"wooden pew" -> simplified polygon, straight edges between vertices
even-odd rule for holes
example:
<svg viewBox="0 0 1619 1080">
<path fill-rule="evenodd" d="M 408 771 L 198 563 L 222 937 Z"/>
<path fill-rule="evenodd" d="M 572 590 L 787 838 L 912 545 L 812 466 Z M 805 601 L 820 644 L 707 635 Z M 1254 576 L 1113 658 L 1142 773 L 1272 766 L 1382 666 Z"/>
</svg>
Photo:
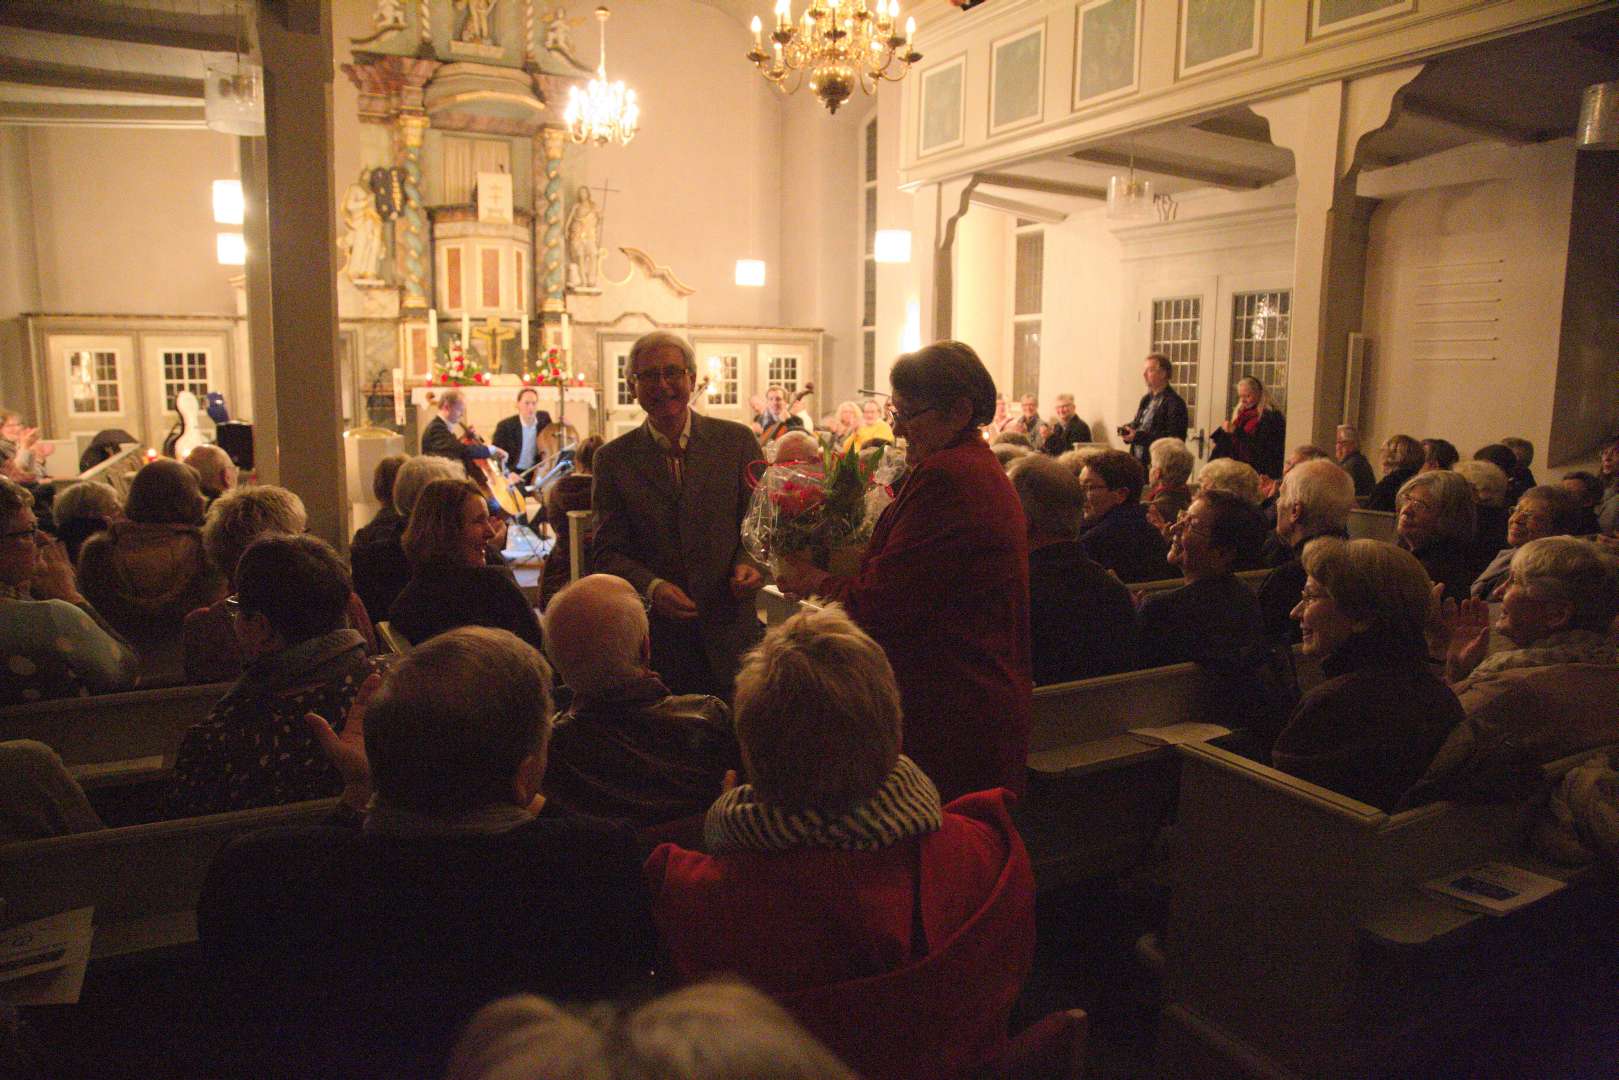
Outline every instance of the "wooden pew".
<svg viewBox="0 0 1619 1080">
<path fill-rule="evenodd" d="M 1396 515 L 1390 512 L 1378 511 L 1357 508 L 1350 511 L 1346 527 L 1351 539 L 1373 539 L 1391 543 L 1396 541 Z"/>
<path fill-rule="evenodd" d="M 268 826 L 316 824 L 325 820 L 337 805 L 336 798 L 155 823 L 0 845 L 0 897 L 6 901 L 6 922 L 13 925 L 79 907 L 94 906 L 93 959 L 190 943 L 196 939 L 195 908 L 207 870 L 216 853 L 234 836 Z"/>
<path fill-rule="evenodd" d="M 1127 588 L 1133 593 L 1151 593 L 1178 589 L 1186 584 L 1184 577 L 1177 577 L 1139 583 L 1128 584 Z M 1257 592 L 1271 572 L 1271 568 L 1260 569 L 1236 572 L 1235 576 L 1252 591 Z"/>
<path fill-rule="evenodd" d="M 1164 1006 L 1158 1040 L 1158 1076 L 1361 1076 L 1396 1065 L 1502 979 L 1490 966 L 1512 951 L 1521 927 L 1559 922 L 1567 895 L 1557 894 L 1503 919 L 1469 913 L 1419 891 L 1421 882 L 1500 856 L 1530 866 L 1520 849 L 1528 811 L 1522 804 L 1464 806 L 1443 802 L 1390 814 L 1212 746 L 1195 744 L 1178 747 L 1182 765 L 1172 864 L 1175 882 L 1165 940 Z M 1548 776 L 1560 775 L 1588 753 L 1547 766 Z M 1536 864 L 1536 871 L 1564 877 L 1567 872 Z"/>
<path fill-rule="evenodd" d="M 183 735 L 190 726 L 203 720 L 232 684 L 216 683 L 31 703 L 0 709 L 0 740 L 32 738 L 51 746 L 86 787 L 150 779 L 171 767 Z"/>
</svg>

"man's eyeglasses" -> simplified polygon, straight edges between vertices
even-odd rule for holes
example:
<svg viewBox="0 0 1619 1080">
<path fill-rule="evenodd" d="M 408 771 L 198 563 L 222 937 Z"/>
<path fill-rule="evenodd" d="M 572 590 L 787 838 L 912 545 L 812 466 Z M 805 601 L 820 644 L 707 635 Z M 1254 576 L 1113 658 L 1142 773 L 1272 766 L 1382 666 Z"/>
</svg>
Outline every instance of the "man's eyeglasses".
<svg viewBox="0 0 1619 1080">
<path fill-rule="evenodd" d="M 650 368 L 632 372 L 628 374 L 629 381 L 636 382 L 644 381 L 649 382 L 660 381 L 674 383 L 692 374 L 689 368 L 681 366 L 669 366 L 662 368 Z"/>
</svg>

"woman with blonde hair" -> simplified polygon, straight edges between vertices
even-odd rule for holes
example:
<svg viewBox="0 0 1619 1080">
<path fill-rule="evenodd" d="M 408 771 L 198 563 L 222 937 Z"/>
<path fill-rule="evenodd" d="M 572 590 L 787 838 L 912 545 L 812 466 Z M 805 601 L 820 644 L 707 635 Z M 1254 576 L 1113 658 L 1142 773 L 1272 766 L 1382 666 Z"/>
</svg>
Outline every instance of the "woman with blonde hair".
<svg viewBox="0 0 1619 1080">
<path fill-rule="evenodd" d="M 433 480 L 417 496 L 401 543 L 414 571 L 412 579 L 391 606 L 388 617 L 392 628 L 414 645 L 448 630 L 467 625 L 506 629 L 537 649 L 544 647 L 538 618 L 507 568 L 487 565 L 484 552 L 494 532 L 486 498 L 470 480 Z"/>
<path fill-rule="evenodd" d="M 1264 386 L 1256 377 L 1244 376 L 1237 383 L 1237 402 L 1229 419 L 1213 432 L 1213 448 L 1210 460 L 1228 457 L 1247 463 L 1259 473 L 1274 480 L 1282 476 L 1285 438 L 1285 417 L 1277 410 Z"/>
<path fill-rule="evenodd" d="M 1434 582 L 1443 586 L 1445 598 L 1458 601 L 1469 596 L 1471 584 L 1495 552 L 1491 550 L 1482 557 L 1475 543 L 1477 512 L 1473 486 L 1461 475 L 1449 469 L 1418 473 L 1404 484 L 1398 494 L 1396 528 L 1399 546 L 1413 553 Z"/>
<path fill-rule="evenodd" d="M 1367 498 L 1366 509 L 1384 512 L 1395 512 L 1399 488 L 1420 470 L 1427 458 L 1420 442 L 1410 435 L 1398 434 L 1389 438 L 1382 447 L 1381 466 L 1385 474 L 1376 484 Z"/>
<path fill-rule="evenodd" d="M 1380 541 L 1322 537 L 1306 545 L 1302 560 L 1307 576 L 1301 598 L 1291 615 L 1301 625 L 1303 653 L 1319 660 L 1327 678 L 1304 696 L 1276 742 L 1272 757 L 1276 768 L 1388 812 L 1398 807 L 1464 714 L 1453 692 L 1428 669 L 1425 633 L 1431 602 L 1431 581 L 1413 554 Z"/>
</svg>

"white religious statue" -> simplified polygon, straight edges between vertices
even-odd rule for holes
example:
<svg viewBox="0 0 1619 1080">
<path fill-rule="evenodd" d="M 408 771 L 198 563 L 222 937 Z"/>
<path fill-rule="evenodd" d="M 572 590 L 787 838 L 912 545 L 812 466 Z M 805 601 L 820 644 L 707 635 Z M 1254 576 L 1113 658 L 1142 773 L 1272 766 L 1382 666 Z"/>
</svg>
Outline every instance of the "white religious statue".
<svg viewBox="0 0 1619 1080">
<path fill-rule="evenodd" d="M 467 43 L 488 45 L 494 43 L 491 31 L 491 14 L 499 0 L 456 0 L 456 7 L 467 11 L 467 16 L 458 39 Z"/>
<path fill-rule="evenodd" d="M 376 283 L 382 280 L 379 273 L 383 252 L 383 222 L 376 209 L 373 195 L 367 183 L 368 170 L 362 169 L 358 180 L 347 187 L 343 196 L 342 211 L 347 233 L 337 241 L 340 249 L 347 253 L 343 271 L 353 284 Z"/>
<path fill-rule="evenodd" d="M 588 70 L 572 53 L 573 45 L 571 38 L 571 27 L 582 24 L 583 19 L 569 19 L 565 7 L 559 4 L 546 10 L 544 17 L 546 24 L 545 35 L 543 44 L 546 50 L 559 56 L 568 63 L 581 71 Z"/>
<path fill-rule="evenodd" d="M 572 288 L 596 289 L 601 220 L 599 211 L 588 188 L 581 185 L 566 224 L 566 237 L 568 252 L 568 283 Z"/>
<path fill-rule="evenodd" d="M 374 29 L 381 31 L 402 28 L 405 24 L 405 17 L 402 0 L 377 0 L 373 18 Z"/>
</svg>

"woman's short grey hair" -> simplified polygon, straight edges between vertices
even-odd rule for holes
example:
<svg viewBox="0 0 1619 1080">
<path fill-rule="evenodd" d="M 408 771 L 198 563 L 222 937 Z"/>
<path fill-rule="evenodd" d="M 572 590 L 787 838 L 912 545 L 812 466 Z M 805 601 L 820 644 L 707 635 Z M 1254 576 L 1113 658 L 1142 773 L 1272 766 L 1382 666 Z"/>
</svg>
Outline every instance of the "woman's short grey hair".
<svg viewBox="0 0 1619 1080">
<path fill-rule="evenodd" d="M 918 403 L 947 409 L 960 399 L 967 399 L 972 409 L 971 425 L 983 426 L 994 418 L 996 395 L 994 382 L 978 355 L 968 344 L 954 340 L 945 340 L 933 343 L 915 352 L 902 355 L 895 363 L 889 376 L 892 389 Z"/>
<path fill-rule="evenodd" d="M 1028 447 L 1011 443 L 997 442 L 991 446 L 991 450 L 1003 468 L 1007 468 L 1016 461 L 1032 455 L 1034 451 Z"/>
<path fill-rule="evenodd" d="M 1013 463 L 1007 472 L 1022 505 L 1030 533 L 1072 539 L 1077 537 L 1083 512 L 1085 490 L 1075 475 L 1054 458 L 1032 454 Z"/>
<path fill-rule="evenodd" d="M 421 492 L 429 484 L 436 480 L 467 478 L 464 467 L 451 459 L 434 455 L 417 455 L 406 460 L 400 467 L 394 481 L 393 492 L 393 504 L 396 511 L 402 518 L 408 519 Z"/>
<path fill-rule="evenodd" d="M 631 348 L 626 366 L 626 375 L 633 375 L 638 369 L 639 362 L 643 357 L 660 348 L 670 346 L 675 348 L 681 353 L 688 371 L 694 373 L 696 369 L 696 356 L 694 348 L 685 338 L 666 330 L 655 330 L 643 335 L 635 341 Z"/>
<path fill-rule="evenodd" d="M 1462 543 L 1471 543 L 1476 532 L 1477 502 L 1472 484 L 1460 473 L 1450 470 L 1435 470 L 1413 476 L 1400 487 L 1396 497 L 1397 509 L 1415 492 L 1426 491 L 1436 500 L 1439 521 L 1436 530 L 1441 538 Z"/>
<path fill-rule="evenodd" d="M 259 537 L 272 534 L 298 535 L 303 533 L 307 525 L 307 516 L 304 504 L 296 493 L 278 486 L 261 485 L 233 489 L 220 496 L 210 508 L 202 529 L 203 548 L 215 566 L 233 582 L 242 553 Z"/>
<path fill-rule="evenodd" d="M 1500 468 L 1491 462 L 1479 460 L 1457 461 L 1452 470 L 1468 481 L 1474 489 L 1478 506 L 1504 506 L 1508 487 L 1508 478 Z"/>
<path fill-rule="evenodd" d="M 605 1004 L 573 1013 L 543 998 L 527 994 L 494 1002 L 479 1009 L 462 1033 L 448 1062 L 444 1080 L 677 1080 L 856 1080 L 856 1076 L 768 996 L 737 981 L 715 980 L 684 987 L 632 1009 Z"/>
<path fill-rule="evenodd" d="M 1389 638 L 1413 650 L 1425 650 L 1424 633 L 1430 614 L 1432 582 L 1423 566 L 1411 552 L 1381 541 L 1365 539 L 1347 541 L 1334 537 L 1318 537 L 1306 546 L 1301 560 L 1307 575 L 1322 585 L 1347 618 L 1366 623 L 1370 633 Z"/>
<path fill-rule="evenodd" d="M 1195 460 L 1184 440 L 1171 437 L 1164 437 L 1153 440 L 1149 452 L 1151 466 L 1158 471 L 1160 481 L 1174 487 L 1184 484 L 1189 480 Z"/>
<path fill-rule="evenodd" d="M 1100 443 L 1079 444 L 1055 458 L 1063 467 L 1069 469 L 1077 479 L 1085 467 L 1092 461 L 1111 449 L 1108 445 Z"/>
<path fill-rule="evenodd" d="M 1535 596 L 1572 605 L 1570 628 L 1606 634 L 1619 611 L 1619 566 L 1613 558 L 1588 541 L 1566 536 L 1550 536 L 1527 542 L 1518 549 L 1511 560 L 1511 575 Z"/>
<path fill-rule="evenodd" d="M 1008 430 L 998 433 L 992 441 L 992 445 L 996 446 L 1003 445 L 1010 445 L 1033 450 L 1033 444 L 1030 436 L 1022 432 Z"/>
<path fill-rule="evenodd" d="M 1259 474 L 1250 464 L 1231 458 L 1220 458 L 1206 463 L 1199 475 L 1199 491 L 1212 490 L 1224 491 L 1243 499 L 1253 506 L 1258 507 L 1262 500 Z"/>
<path fill-rule="evenodd" d="M 71 520 L 96 518 L 109 519 L 121 513 L 122 505 L 119 496 L 109 485 L 97 482 L 80 482 L 68 486 L 55 497 L 51 507 L 53 518 L 58 527 Z"/>
<path fill-rule="evenodd" d="M 800 612 L 774 628 L 743 659 L 735 684 L 735 729 L 749 780 L 761 799 L 789 811 L 810 811 L 836 817 L 872 796 L 894 768 L 900 749 L 902 712 L 897 684 L 884 650 L 835 603 L 823 609 Z"/>
</svg>

